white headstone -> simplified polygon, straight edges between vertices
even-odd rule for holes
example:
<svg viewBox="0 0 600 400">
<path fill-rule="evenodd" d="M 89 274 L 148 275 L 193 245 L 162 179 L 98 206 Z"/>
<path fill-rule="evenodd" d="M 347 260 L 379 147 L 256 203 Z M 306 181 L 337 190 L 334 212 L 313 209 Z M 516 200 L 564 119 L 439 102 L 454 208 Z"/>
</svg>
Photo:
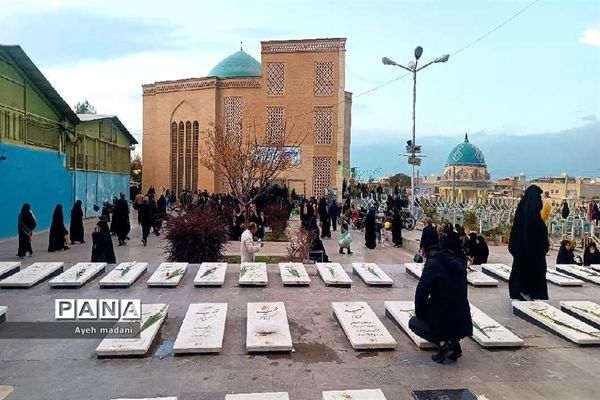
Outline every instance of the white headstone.
<svg viewBox="0 0 600 400">
<path fill-rule="evenodd" d="M 337 286 L 350 288 L 352 284 L 352 280 L 350 277 L 339 263 L 321 263 L 317 262 L 316 265 L 318 273 L 322 279 L 326 286 Z"/>
<path fill-rule="evenodd" d="M 225 396 L 225 400 L 289 400 L 288 392 L 274 392 L 268 393 L 263 393 L 238 394 L 229 394 Z"/>
<path fill-rule="evenodd" d="M 99 357 L 142 356 L 147 353 L 151 345 L 161 326 L 168 314 L 169 304 L 142 304 L 142 317 L 140 322 L 142 328 L 139 338 L 104 338 L 94 352 Z"/>
<path fill-rule="evenodd" d="M 36 262 L 30 266 L 0 281 L 0 287 L 6 288 L 15 287 L 31 287 L 45 280 L 62 272 L 63 270 L 64 263 L 60 262 Z"/>
<path fill-rule="evenodd" d="M 266 286 L 268 283 L 267 267 L 265 262 L 256 262 L 252 263 L 248 262 L 241 264 L 240 269 L 238 284 L 242 286 Z"/>
<path fill-rule="evenodd" d="M 269 302 L 267 303 L 247 303 L 247 330 L 246 347 L 248 352 L 291 352 L 293 347 L 284 302 Z"/>
<path fill-rule="evenodd" d="M 564 265 L 558 264 L 555 269 L 560 272 L 573 277 L 578 278 L 582 280 L 600 285 L 600 272 L 594 270 L 588 267 L 576 265 Z"/>
<path fill-rule="evenodd" d="M 301 263 L 293 263 L 279 263 L 280 273 L 283 285 L 296 286 L 305 286 L 310 285 L 311 280 L 303 264 Z"/>
<path fill-rule="evenodd" d="M 504 264 L 482 264 L 482 271 L 487 274 L 495 278 L 500 279 L 505 281 L 509 281 L 511 272 L 511 267 Z"/>
<path fill-rule="evenodd" d="M 600 329 L 600 305 L 591 301 L 561 301 L 560 304 L 562 310 L 567 313 L 577 318 L 582 320 L 592 326 Z"/>
<path fill-rule="evenodd" d="M 406 273 L 417 279 L 420 279 L 422 275 L 424 267 L 424 264 L 420 263 L 406 263 L 404 264 Z"/>
<path fill-rule="evenodd" d="M 422 338 L 409 329 L 409 321 L 411 317 L 415 316 L 415 309 L 413 301 L 386 301 L 384 303 L 386 311 L 386 316 L 392 320 L 397 326 L 401 328 L 420 349 L 435 348 L 438 346 Z"/>
<path fill-rule="evenodd" d="M 0 323 L 4 322 L 6 320 L 6 316 L 7 308 L 6 306 L 0 306 Z"/>
<path fill-rule="evenodd" d="M 561 337 L 571 341 L 579 345 L 600 345 L 600 330 L 591 326 L 542 301 L 513 301 L 513 313 L 528 321 Z"/>
<path fill-rule="evenodd" d="M 194 279 L 194 286 L 222 286 L 224 283 L 228 264 L 219 262 L 215 263 L 210 263 L 206 262 L 201 264 L 197 273 Z"/>
<path fill-rule="evenodd" d="M 118 265 L 103 278 L 99 282 L 99 287 L 130 287 L 147 269 L 148 263 L 144 262 L 123 262 Z"/>
<path fill-rule="evenodd" d="M 196 304 L 190 304 L 174 344 L 173 349 L 174 354 L 197 353 L 218 353 L 222 348 L 227 312 L 227 303 L 198 303 Z"/>
<path fill-rule="evenodd" d="M 592 264 L 591 263 L 590 268 L 596 271 L 600 271 L 600 264 Z"/>
<path fill-rule="evenodd" d="M 147 282 L 147 286 L 152 287 L 176 287 L 182 279 L 187 270 L 188 262 L 180 263 L 162 262 L 157 269 Z"/>
<path fill-rule="evenodd" d="M 335 391 L 324 391 L 322 394 L 322 400 L 387 400 L 383 393 L 380 389 L 369 389 L 367 390 L 357 390 Z"/>
<path fill-rule="evenodd" d="M 19 271 L 21 264 L 20 262 L 0 262 L 0 279 L 3 279 Z"/>
<path fill-rule="evenodd" d="M 112 399 L 113 400 L 178 400 L 177 397 L 156 397 L 152 398 L 130 398 Z"/>
<path fill-rule="evenodd" d="M 478 286 L 493 287 L 498 286 L 498 281 L 479 271 L 472 268 L 467 269 L 467 282 L 474 286 Z"/>
<path fill-rule="evenodd" d="M 394 282 L 377 264 L 373 263 L 353 263 L 353 272 L 361 277 L 361 278 L 367 285 L 372 286 L 392 286 Z"/>
<path fill-rule="evenodd" d="M 547 270 L 546 277 L 547 281 L 555 284 L 561 286 L 583 286 L 583 280 L 573 278 L 565 274 L 549 268 Z"/>
<path fill-rule="evenodd" d="M 391 335 L 370 307 L 366 302 L 333 302 L 332 305 L 334 315 L 341 325 L 353 348 L 358 350 L 363 349 L 395 349 L 396 345 L 396 341 Z"/>
<path fill-rule="evenodd" d="M 523 344 L 523 340 L 473 305 L 474 304 L 470 304 L 471 315 L 473 326 L 473 334 L 472 339 L 485 348 L 490 347 L 521 347 Z"/>
<path fill-rule="evenodd" d="M 104 272 L 107 264 L 103 262 L 97 263 L 93 263 L 78 263 L 59 275 L 53 278 L 49 282 L 49 286 L 54 287 L 80 287 Z"/>
</svg>

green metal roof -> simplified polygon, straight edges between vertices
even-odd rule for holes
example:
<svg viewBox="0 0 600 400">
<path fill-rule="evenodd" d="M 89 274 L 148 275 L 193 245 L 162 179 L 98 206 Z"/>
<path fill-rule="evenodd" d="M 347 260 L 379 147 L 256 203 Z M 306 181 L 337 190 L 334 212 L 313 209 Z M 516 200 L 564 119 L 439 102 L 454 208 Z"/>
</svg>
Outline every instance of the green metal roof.
<svg viewBox="0 0 600 400">
<path fill-rule="evenodd" d="M 84 122 L 97 120 L 110 119 L 112 120 L 128 139 L 130 142 L 130 144 L 139 144 L 137 141 L 120 120 L 116 115 L 87 114 L 76 114 L 82 123 Z"/>
<path fill-rule="evenodd" d="M 211 70 L 208 74 L 208 76 L 215 76 L 220 78 L 241 77 L 256 77 L 261 76 L 261 63 L 242 50 L 241 50 L 227 57 L 221 61 L 214 67 Z"/>
<path fill-rule="evenodd" d="M 479 148 L 469 142 L 467 133 L 465 134 L 465 138 L 464 142 L 459 144 L 453 148 L 448 157 L 446 165 L 465 165 L 482 166 L 486 166 L 485 158 L 483 154 Z"/>
</svg>

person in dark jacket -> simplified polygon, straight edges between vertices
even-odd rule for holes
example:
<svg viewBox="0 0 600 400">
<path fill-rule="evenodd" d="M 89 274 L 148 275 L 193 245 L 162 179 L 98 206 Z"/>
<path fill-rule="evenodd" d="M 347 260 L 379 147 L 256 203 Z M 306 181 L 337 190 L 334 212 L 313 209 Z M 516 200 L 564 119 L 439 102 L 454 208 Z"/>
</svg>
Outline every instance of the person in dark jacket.
<svg viewBox="0 0 600 400">
<path fill-rule="evenodd" d="M 375 209 L 371 208 L 367 213 L 365 221 L 365 246 L 370 249 L 376 249 L 376 224 Z"/>
<path fill-rule="evenodd" d="M 150 233 L 150 230 L 153 224 L 154 220 L 151 207 L 148 198 L 146 197 L 141 205 L 138 206 L 138 221 L 142 228 L 142 242 L 143 246 L 147 246 L 147 240 Z"/>
<path fill-rule="evenodd" d="M 479 258 L 478 257 L 478 245 L 477 234 L 473 232 L 471 232 L 468 237 L 468 242 L 466 246 L 467 251 L 466 254 L 473 260 L 473 264 L 478 265 L 480 264 L 475 264 L 475 259 Z"/>
<path fill-rule="evenodd" d="M 420 249 L 422 254 L 425 254 L 426 251 L 430 246 L 439 244 L 439 240 L 436 228 L 433 227 L 431 219 L 427 218 L 424 222 L 425 226 L 422 232 L 420 243 Z"/>
<path fill-rule="evenodd" d="M 21 211 L 18 217 L 18 248 L 17 257 L 18 257 L 23 259 L 28 252 L 31 257 L 33 254 L 32 245 L 33 235 L 33 231 L 37 225 L 36 220 L 29 204 L 25 203 L 22 207 Z"/>
<path fill-rule="evenodd" d="M 590 242 L 586 248 L 584 254 L 583 261 L 583 265 L 586 266 L 596 265 L 600 266 L 600 253 L 595 243 L 594 242 Z"/>
<path fill-rule="evenodd" d="M 336 202 L 337 201 L 332 201 L 332 202 L 329 207 L 329 215 L 331 223 L 332 229 L 334 232 L 337 231 L 337 223 L 340 213 L 340 208 Z"/>
<path fill-rule="evenodd" d="M 54 210 L 50 229 L 49 238 L 49 242 L 48 251 L 51 252 L 58 250 L 66 250 L 70 248 L 66 244 L 68 232 L 64 225 L 63 208 L 61 204 L 57 204 Z"/>
<path fill-rule="evenodd" d="M 562 208 L 561 213 L 563 219 L 567 219 L 570 213 L 570 210 L 567 202 L 565 201 L 564 200 Z"/>
<path fill-rule="evenodd" d="M 116 262 L 112 240 L 109 227 L 106 221 L 102 217 L 97 223 L 94 231 L 92 234 L 92 249 L 91 262 L 105 262 L 111 264 L 115 264 Z"/>
<path fill-rule="evenodd" d="M 513 258 L 512 268 L 509 283 L 509 292 L 511 299 L 520 300 L 548 300 L 548 295 L 546 276 L 547 267 L 546 260 L 546 255 L 549 249 L 548 231 L 540 213 L 543 206 L 541 195 L 543 190 L 536 185 L 531 185 L 526 190 L 517 207 L 513 224 L 508 248 Z"/>
<path fill-rule="evenodd" d="M 394 211 L 392 221 L 392 242 L 394 243 L 394 247 L 398 248 L 402 246 L 402 218 L 398 209 L 394 207 Z"/>
<path fill-rule="evenodd" d="M 81 200 L 77 200 L 74 205 L 71 211 L 70 236 L 71 244 L 75 244 L 75 242 L 85 243 L 84 238 L 83 215 L 82 204 Z"/>
<path fill-rule="evenodd" d="M 119 246 L 126 245 L 127 234 L 128 235 L 130 231 L 129 210 L 129 206 L 124 193 L 120 193 L 120 198 L 116 202 L 114 207 L 113 216 L 113 220 L 112 222 L 114 231 L 118 237 Z"/>
<path fill-rule="evenodd" d="M 426 262 L 415 293 L 415 316 L 409 320 L 409 328 L 419 336 L 439 346 L 439 352 L 432 356 L 432 360 L 438 363 L 444 363 L 448 361 L 455 361 L 462 356 L 462 351 L 459 341 L 466 336 L 471 336 L 473 329 L 467 292 L 467 262 L 463 252 L 457 235 L 444 235 L 439 246 L 434 245 L 427 249 L 430 256 Z"/>
<path fill-rule="evenodd" d="M 592 219 L 595 221 L 595 225 L 598 226 L 600 225 L 600 209 L 598 205 L 598 203 L 594 203 L 592 207 Z"/>
<path fill-rule="evenodd" d="M 483 236 L 477 236 L 477 257 L 474 259 L 473 264 L 476 265 L 486 264 L 488 262 L 489 254 L 489 248 Z"/>
<path fill-rule="evenodd" d="M 575 259 L 572 242 L 568 240 L 563 240 L 559 249 L 556 260 L 556 264 L 576 264 Z"/>
<path fill-rule="evenodd" d="M 317 209 L 319 220 L 321 223 L 321 234 L 320 236 L 322 239 L 325 238 L 331 239 L 330 220 L 329 210 L 327 204 L 326 200 L 323 196 L 320 201 Z"/>
</svg>

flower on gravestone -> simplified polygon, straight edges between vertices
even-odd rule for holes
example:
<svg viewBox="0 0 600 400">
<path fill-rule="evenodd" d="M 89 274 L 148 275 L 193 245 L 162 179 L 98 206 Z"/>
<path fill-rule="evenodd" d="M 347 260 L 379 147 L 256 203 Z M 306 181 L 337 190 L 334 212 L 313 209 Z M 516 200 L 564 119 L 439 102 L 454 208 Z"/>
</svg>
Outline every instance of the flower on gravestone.
<svg viewBox="0 0 600 400">
<path fill-rule="evenodd" d="M 575 305 L 571 306 L 575 309 L 579 310 L 594 316 L 598 318 L 600 318 L 600 312 L 596 312 L 585 307 L 579 307 Z M 599 309 L 600 307 L 595 307 L 595 309 Z"/>
<path fill-rule="evenodd" d="M 334 276 L 335 278 L 335 271 L 333 267 L 329 266 L 327 267 L 329 271 L 333 278 Z"/>
<path fill-rule="evenodd" d="M 135 262 L 132 263 L 131 263 L 126 267 L 121 269 L 121 274 L 120 276 L 121 278 L 127 274 L 135 264 Z"/>
<path fill-rule="evenodd" d="M 158 321 L 162 319 L 166 314 L 166 308 L 169 306 L 165 305 L 159 311 L 148 318 L 144 323 L 141 328 L 140 333 L 154 324 Z"/>
<path fill-rule="evenodd" d="M 368 273 L 369 272 L 375 276 L 379 279 L 381 279 L 380 275 L 374 270 L 372 266 L 368 266 L 367 269 Z"/>
<path fill-rule="evenodd" d="M 207 276 L 212 274 L 213 273 L 218 269 L 216 268 L 218 267 L 214 266 L 209 268 L 201 275 L 201 278 L 203 278 Z"/>
<path fill-rule="evenodd" d="M 300 278 L 300 274 L 299 273 L 295 268 L 296 267 L 289 267 L 287 268 L 289 272 L 293 277 Z"/>
<path fill-rule="evenodd" d="M 183 270 L 180 268 L 177 269 L 171 272 L 167 272 L 166 277 L 166 279 L 170 279 L 177 276 L 183 275 Z"/>
<path fill-rule="evenodd" d="M 242 266 L 240 270 L 240 274 L 239 277 L 241 278 L 247 273 L 248 269 L 246 266 Z"/>
<path fill-rule="evenodd" d="M 491 338 L 487 333 L 486 331 L 498 328 L 500 328 L 501 327 L 497 325 L 483 326 L 483 327 L 478 324 L 473 317 L 473 314 L 471 313 L 473 327 L 488 338 Z"/>
<path fill-rule="evenodd" d="M 76 271 L 75 276 L 75 280 L 79 280 L 82 277 L 86 270 L 86 268 L 80 268 Z"/>
<path fill-rule="evenodd" d="M 543 318 L 550 321 L 555 324 L 589 336 L 596 337 L 600 337 L 600 331 L 595 331 L 589 332 L 575 327 L 559 319 L 554 316 L 547 313 L 544 311 L 548 311 L 547 308 L 542 308 L 538 309 L 532 308 L 530 310 L 539 315 Z"/>
</svg>

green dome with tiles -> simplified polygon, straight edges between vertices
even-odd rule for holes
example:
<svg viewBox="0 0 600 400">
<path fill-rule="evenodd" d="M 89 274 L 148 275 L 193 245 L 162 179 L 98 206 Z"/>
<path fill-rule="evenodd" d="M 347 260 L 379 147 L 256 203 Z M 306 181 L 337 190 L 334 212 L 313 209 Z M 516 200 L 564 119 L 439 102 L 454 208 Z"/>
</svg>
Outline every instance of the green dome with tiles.
<svg viewBox="0 0 600 400">
<path fill-rule="evenodd" d="M 241 50 L 227 57 L 214 66 L 208 74 L 208 76 L 215 76 L 221 78 L 244 77 L 257 77 L 261 76 L 261 63 L 242 50 Z"/>
<path fill-rule="evenodd" d="M 459 144 L 453 148 L 448 157 L 446 165 L 450 166 L 455 165 L 486 166 L 485 158 L 483 154 L 479 148 L 469 142 L 468 136 L 466 133 L 464 142 Z"/>
</svg>

